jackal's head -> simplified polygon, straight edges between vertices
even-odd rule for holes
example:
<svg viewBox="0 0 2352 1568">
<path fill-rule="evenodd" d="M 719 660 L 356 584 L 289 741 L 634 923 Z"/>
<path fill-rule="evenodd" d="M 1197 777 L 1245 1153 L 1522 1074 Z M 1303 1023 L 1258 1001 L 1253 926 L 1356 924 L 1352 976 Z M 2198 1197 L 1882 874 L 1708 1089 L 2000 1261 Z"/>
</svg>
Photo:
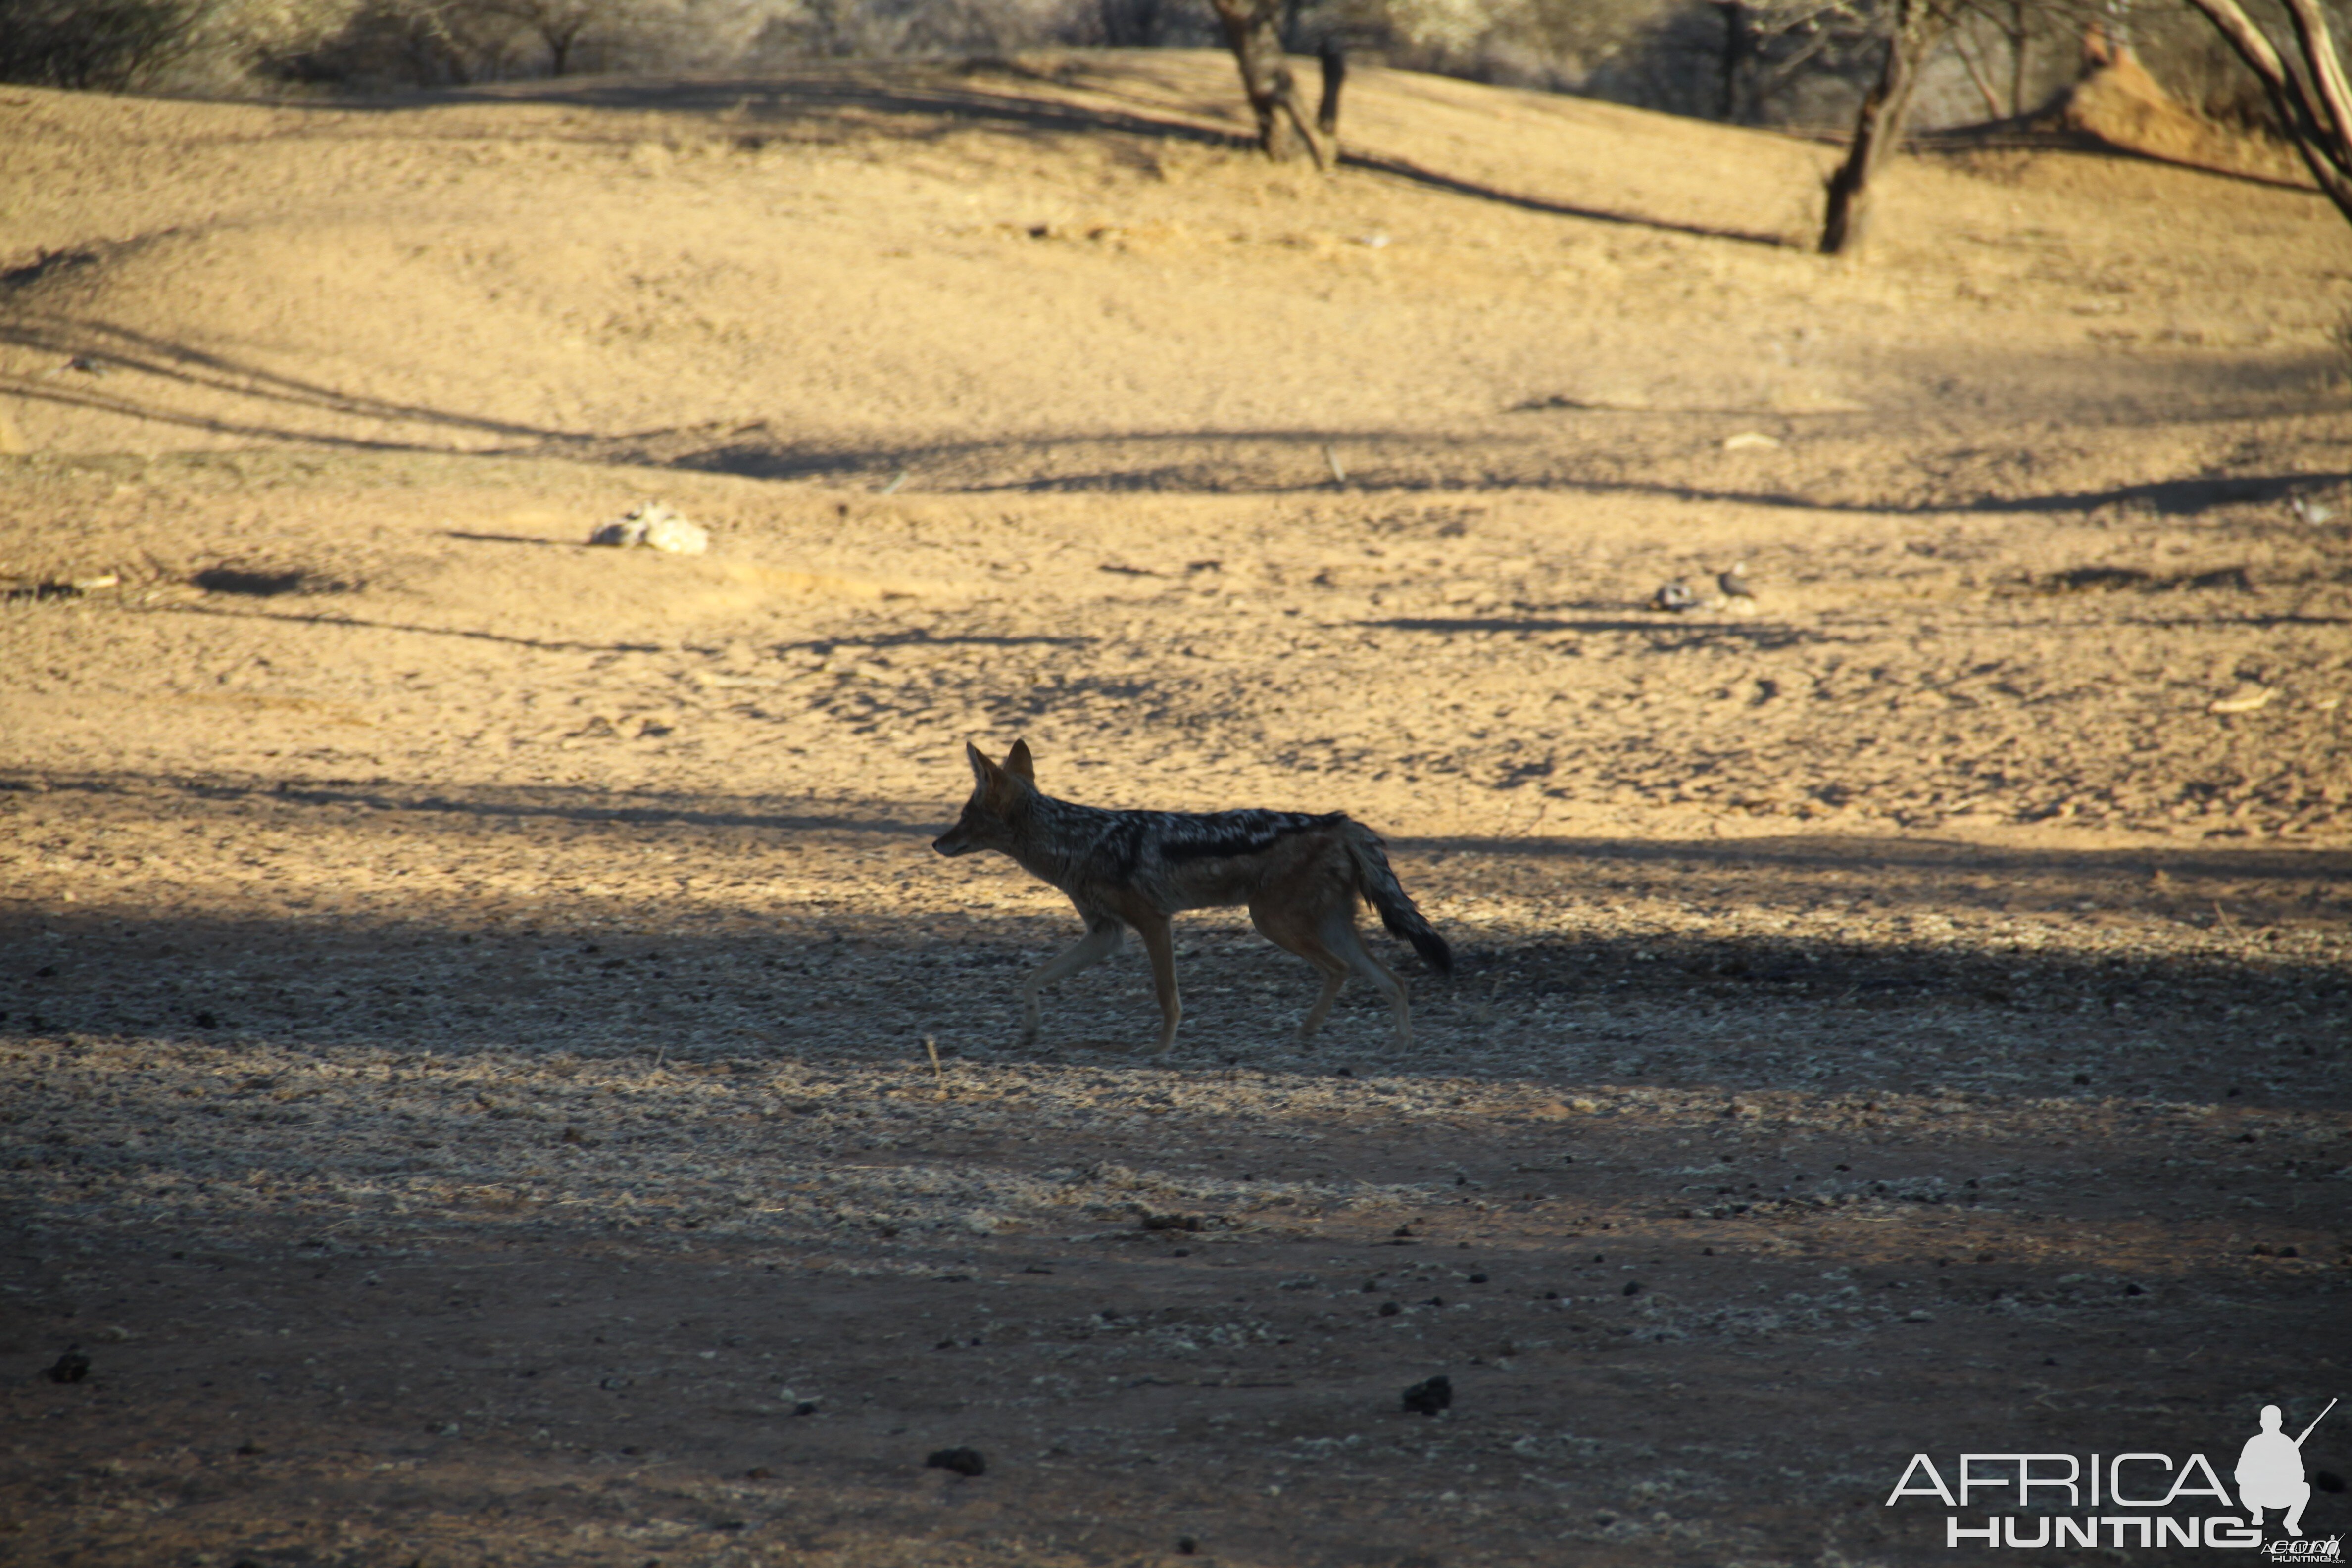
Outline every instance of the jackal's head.
<svg viewBox="0 0 2352 1568">
<path fill-rule="evenodd" d="M 956 856 L 988 847 L 1009 852 L 1018 839 L 1026 804 L 1034 794 L 1034 763 L 1024 741 L 1015 740 L 1003 765 L 992 762 L 968 742 L 966 752 L 976 782 L 955 826 L 934 841 L 934 848 L 944 856 Z"/>
</svg>

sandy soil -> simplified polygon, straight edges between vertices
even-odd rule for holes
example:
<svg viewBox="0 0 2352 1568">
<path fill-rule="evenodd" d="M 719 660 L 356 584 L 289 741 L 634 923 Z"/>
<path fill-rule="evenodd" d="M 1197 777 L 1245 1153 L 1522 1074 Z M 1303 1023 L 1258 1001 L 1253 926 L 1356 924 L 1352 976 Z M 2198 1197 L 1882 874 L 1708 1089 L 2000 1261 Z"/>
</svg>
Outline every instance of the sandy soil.
<svg viewBox="0 0 2352 1568">
<path fill-rule="evenodd" d="M 2352 305 L 2352 234 L 2312 195 L 2073 151 L 1985 148 L 1899 165 L 1867 267 L 1803 251 L 1826 148 L 1595 105 L 1364 71 L 1340 174 L 1270 170 L 1241 151 L 1220 59 L 1112 55 L 740 81 L 585 83 L 337 108 L 0 96 L 0 1558 L 72 1564 L 879 1563 L 1885 1563 L 1950 1561 L 1942 1508 L 1885 1500 L 1914 1452 L 2205 1452 L 2224 1474 L 2264 1402 L 2315 1416 L 2350 1358 L 2352 933 L 2352 422 L 2336 330 Z M 967 786 L 961 743 L 1020 736 L 1053 792 L 1106 805 L 1346 809 L 1389 835 L 1401 877 L 1463 954 L 1451 984 L 1412 966 L 1414 1047 L 1356 990 L 1310 1049 L 1289 1037 L 1312 983 L 1229 910 L 1186 918 L 1178 1050 L 1143 1058 L 1154 1012 L 1134 953 L 1056 988 L 1034 1047 L 1013 1042 L 1016 978 L 1076 932 L 1066 904 L 1006 863 L 929 853 Z M 711 528 L 703 558 L 585 548 L 593 526 L 656 499 Z M 2309 1444 L 2315 1532 L 2352 1525 L 2342 1411 Z M 1455 1402 L 1425 1417 L 1399 1395 L 1442 1373 Z M 986 1454 L 976 1478 L 923 1464 L 957 1446 Z M 1675 578 L 1704 601 L 1680 616 L 1646 607 Z M 2050 1562 L 2192 1559 L 2066 1549 Z"/>
</svg>

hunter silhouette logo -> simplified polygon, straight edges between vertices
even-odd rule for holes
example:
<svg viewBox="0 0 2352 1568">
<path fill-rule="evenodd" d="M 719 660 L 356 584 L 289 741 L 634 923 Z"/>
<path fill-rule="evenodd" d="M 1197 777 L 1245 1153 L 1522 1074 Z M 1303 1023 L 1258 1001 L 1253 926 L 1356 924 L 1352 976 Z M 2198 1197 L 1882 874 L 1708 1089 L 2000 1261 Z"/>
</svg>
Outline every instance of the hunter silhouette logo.
<svg viewBox="0 0 2352 1568">
<path fill-rule="evenodd" d="M 2283 1413 L 2277 1405 L 2265 1405 L 2259 1413 L 2261 1430 L 2244 1444 L 2234 1474 L 2252 1528 L 2262 1529 L 2265 1509 L 2284 1510 L 2281 1526 L 2288 1536 L 2302 1536 L 2301 1521 L 2312 1491 L 2305 1473 L 2301 1447 L 2337 1402 L 2333 1400 L 2297 1437 L 2289 1438 L 2282 1429 Z"/>
<path fill-rule="evenodd" d="M 1886 1500 L 1887 1508 L 1909 1499 L 1934 1499 L 1947 1508 L 1946 1545 L 2032 1550 L 2069 1547 L 2159 1550 L 2172 1547 L 2257 1551 L 2276 1563 L 2340 1563 L 2340 1537 L 2305 1538 L 2301 1528 L 2313 1489 L 2305 1472 L 2304 1445 L 2337 1403 L 2332 1400 L 2298 1435 L 2288 1435 L 2280 1405 L 2261 1407 L 2258 1431 L 2242 1444 L 2232 1476 L 2236 1496 L 2205 1454 L 2173 1455 L 2146 1450 L 2082 1456 L 2062 1453 L 1981 1452 L 1958 1454 L 1956 1470 L 1940 1471 L 1929 1454 L 1914 1454 Z M 2265 1514 L 2275 1510 L 2281 1538 L 2265 1542 Z M 1998 1511 L 1969 1516 L 1989 1503 Z"/>
</svg>

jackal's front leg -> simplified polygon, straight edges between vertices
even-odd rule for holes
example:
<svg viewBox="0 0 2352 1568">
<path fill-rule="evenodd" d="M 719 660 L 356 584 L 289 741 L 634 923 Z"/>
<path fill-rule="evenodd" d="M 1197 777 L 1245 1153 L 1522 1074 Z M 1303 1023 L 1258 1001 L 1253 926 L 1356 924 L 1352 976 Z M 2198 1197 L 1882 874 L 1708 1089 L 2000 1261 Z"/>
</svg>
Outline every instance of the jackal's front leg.
<svg viewBox="0 0 2352 1568">
<path fill-rule="evenodd" d="M 1136 928 L 1150 959 L 1157 995 L 1163 1016 L 1163 1027 L 1154 1054 L 1164 1054 L 1171 1047 L 1181 1016 L 1181 1005 L 1174 969 L 1171 923 L 1164 915 L 1139 921 Z"/>
<path fill-rule="evenodd" d="M 1122 932 L 1118 921 L 1108 917 L 1090 918 L 1087 934 L 1030 974 L 1022 984 L 1022 993 L 1024 1007 L 1024 1025 L 1020 1042 L 1024 1046 L 1034 1043 L 1041 1023 L 1040 990 L 1046 984 L 1077 972 L 1114 953 L 1120 944 Z"/>
</svg>

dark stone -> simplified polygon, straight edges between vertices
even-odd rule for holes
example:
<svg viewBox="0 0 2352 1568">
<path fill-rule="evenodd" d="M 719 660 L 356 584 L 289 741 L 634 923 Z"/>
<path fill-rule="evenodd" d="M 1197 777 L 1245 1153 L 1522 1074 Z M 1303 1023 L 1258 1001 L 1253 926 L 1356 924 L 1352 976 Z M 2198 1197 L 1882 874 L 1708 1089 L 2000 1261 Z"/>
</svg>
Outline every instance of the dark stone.
<svg viewBox="0 0 2352 1568">
<path fill-rule="evenodd" d="M 1622 1294 L 1627 1297 L 1631 1297 L 1639 1293 L 1643 1288 L 1639 1281 L 1629 1280 L 1623 1288 Z"/>
<path fill-rule="evenodd" d="M 1433 1415 L 1450 1407 L 1453 1401 L 1453 1393 L 1449 1377 L 1439 1374 L 1406 1389 L 1402 1394 L 1402 1405 L 1405 1411 L 1428 1415 Z"/>
<path fill-rule="evenodd" d="M 925 1461 L 926 1467 L 946 1469 L 966 1477 L 979 1477 L 986 1471 L 985 1457 L 978 1450 L 964 1446 L 932 1451 Z"/>
<path fill-rule="evenodd" d="M 79 1384 L 87 1378 L 92 1364 L 89 1357 L 78 1352 L 68 1351 L 61 1355 L 44 1373 L 48 1380 L 60 1384 Z"/>
</svg>

